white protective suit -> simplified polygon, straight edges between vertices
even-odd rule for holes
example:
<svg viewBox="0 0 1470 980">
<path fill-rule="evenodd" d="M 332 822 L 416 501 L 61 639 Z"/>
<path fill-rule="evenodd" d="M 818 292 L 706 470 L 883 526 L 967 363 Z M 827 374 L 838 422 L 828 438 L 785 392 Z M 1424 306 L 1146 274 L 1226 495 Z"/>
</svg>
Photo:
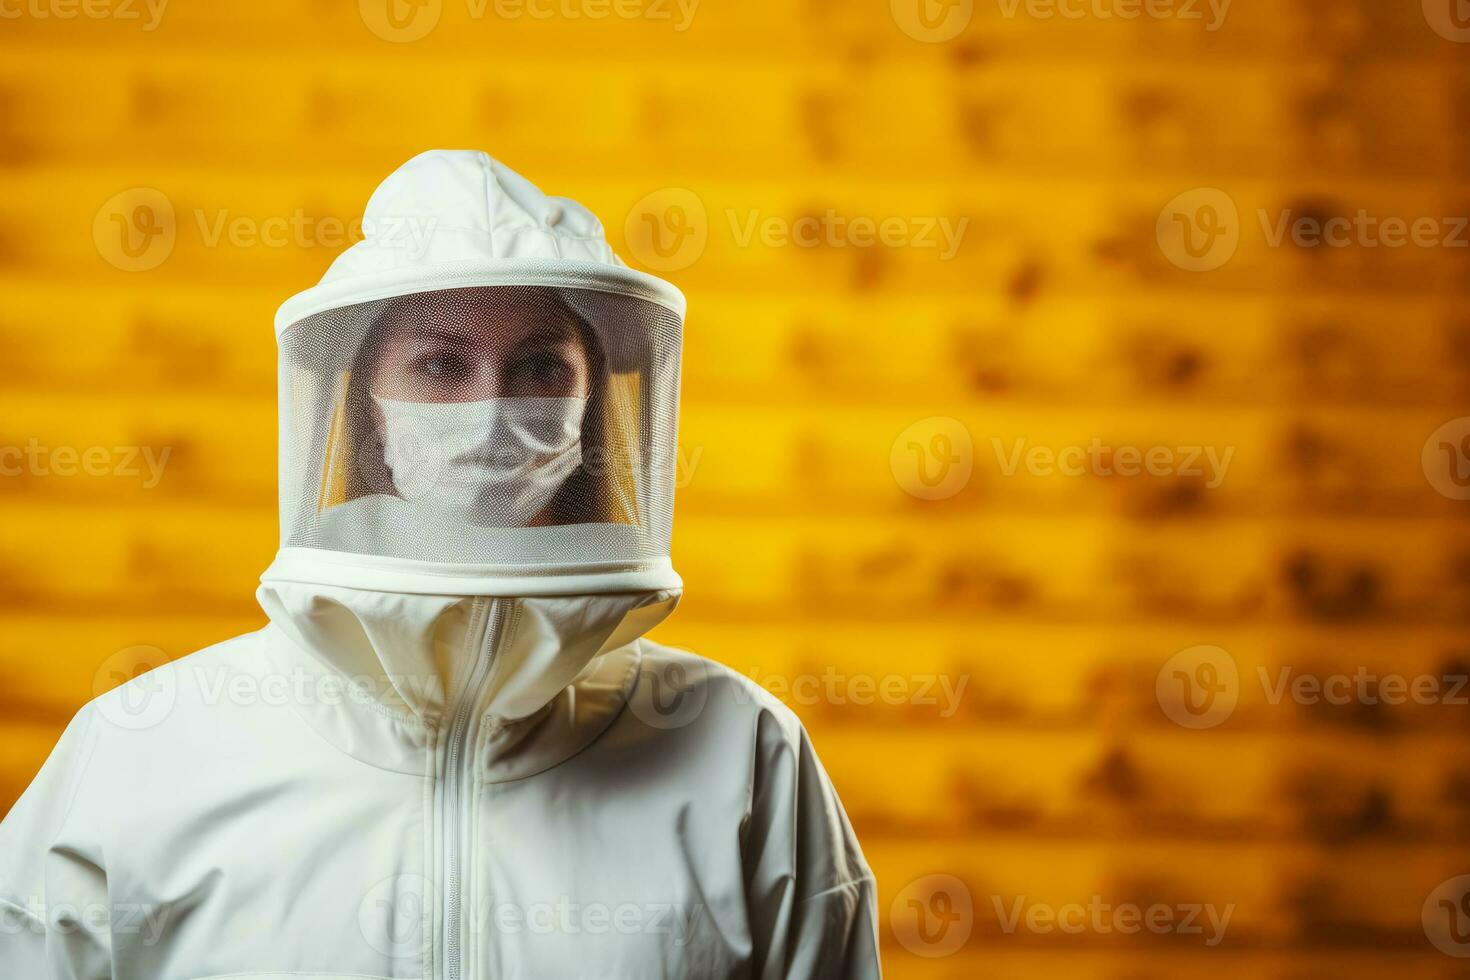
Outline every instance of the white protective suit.
<svg viewBox="0 0 1470 980">
<path fill-rule="evenodd" d="M 287 301 L 276 318 L 281 357 L 281 548 L 257 595 L 270 624 L 152 671 L 84 706 L 0 830 L 0 979 L 116 980 L 460 978 L 877 978 L 875 884 L 833 789 L 796 717 L 748 679 L 706 660 L 641 638 L 675 608 L 682 585 L 669 560 L 683 296 L 671 285 L 625 267 L 608 248 L 598 220 L 574 202 L 550 197 L 480 152 L 431 151 L 410 161 L 380 186 L 367 207 L 364 240 L 340 255 L 319 285 Z M 466 378 L 485 363 L 497 364 L 475 398 Z M 384 445 L 422 424 L 417 445 Z M 499 343 L 494 362 L 466 349 Z"/>
</svg>

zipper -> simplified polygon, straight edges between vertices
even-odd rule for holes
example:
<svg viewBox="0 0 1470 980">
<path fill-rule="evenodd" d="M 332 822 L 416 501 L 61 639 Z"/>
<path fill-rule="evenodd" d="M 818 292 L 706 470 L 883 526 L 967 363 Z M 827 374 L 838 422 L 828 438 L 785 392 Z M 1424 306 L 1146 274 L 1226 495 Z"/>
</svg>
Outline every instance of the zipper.
<svg viewBox="0 0 1470 980">
<path fill-rule="evenodd" d="M 474 713 L 494 661 L 505 615 L 507 600 L 491 598 L 477 603 L 467 635 L 474 648 L 471 672 L 453 714 L 449 731 L 442 783 L 442 851 L 443 913 L 441 954 L 444 980 L 461 980 L 463 975 L 462 924 L 462 859 L 461 848 L 464 787 L 470 753 L 468 736 Z M 483 632 L 478 631 L 481 619 L 485 622 Z"/>
</svg>

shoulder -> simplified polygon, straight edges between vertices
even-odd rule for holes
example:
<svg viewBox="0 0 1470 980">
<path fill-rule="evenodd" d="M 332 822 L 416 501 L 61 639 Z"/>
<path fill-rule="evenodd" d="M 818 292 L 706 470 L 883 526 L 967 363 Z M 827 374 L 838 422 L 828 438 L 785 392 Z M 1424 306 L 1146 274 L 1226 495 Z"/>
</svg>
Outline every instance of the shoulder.
<svg viewBox="0 0 1470 980">
<path fill-rule="evenodd" d="M 75 713 L 41 769 L 5 821 L 5 831 L 30 840 L 73 840 L 81 853 L 89 847 L 104 816 L 116 816 L 119 801 L 128 798 L 140 775 L 164 771 L 182 746 L 197 754 L 212 732 L 224 726 L 203 723 L 198 709 L 211 701 L 211 690 L 247 665 L 256 664 L 254 634 L 247 634 L 153 667 L 87 702 Z M 117 662 L 116 669 L 130 673 L 148 665 L 146 656 Z"/>
<path fill-rule="evenodd" d="M 801 724 L 790 708 L 754 680 L 731 667 L 691 651 L 641 639 L 642 656 L 639 662 L 639 690 L 646 695 L 658 693 L 657 686 L 662 685 L 671 692 L 676 690 L 718 708 L 739 711 L 752 717 L 769 714 L 786 724 Z"/>
<path fill-rule="evenodd" d="M 778 865 L 777 876 L 796 881 L 803 900 L 870 881 L 872 877 L 836 791 L 801 721 L 790 708 L 751 678 L 697 654 L 645 641 L 640 674 L 632 703 L 635 712 L 650 728 L 662 724 L 702 763 L 744 781 L 746 828 L 757 828 L 764 840 L 785 842 L 769 852 L 788 855 L 797 865 Z"/>
<path fill-rule="evenodd" d="M 692 751 L 704 750 L 733 767 L 737 759 L 744 759 L 755 774 L 767 768 L 777 757 L 797 757 L 813 751 L 804 726 L 792 709 L 750 677 L 731 667 L 689 651 L 644 640 L 639 640 L 642 648 L 637 680 L 629 696 L 628 712 L 642 727 L 666 734 Z"/>
<path fill-rule="evenodd" d="M 151 664 L 143 660 L 130 665 L 120 664 L 119 669 L 148 668 L 90 701 L 78 716 L 90 716 L 90 727 L 102 751 L 115 744 L 125 745 L 130 750 L 141 748 L 152 739 L 173 738 L 186 729 L 192 739 L 211 727 L 201 724 L 201 715 L 234 702 L 241 676 L 257 678 L 266 670 L 261 653 L 259 632 L 240 635 L 162 663 Z"/>
</svg>

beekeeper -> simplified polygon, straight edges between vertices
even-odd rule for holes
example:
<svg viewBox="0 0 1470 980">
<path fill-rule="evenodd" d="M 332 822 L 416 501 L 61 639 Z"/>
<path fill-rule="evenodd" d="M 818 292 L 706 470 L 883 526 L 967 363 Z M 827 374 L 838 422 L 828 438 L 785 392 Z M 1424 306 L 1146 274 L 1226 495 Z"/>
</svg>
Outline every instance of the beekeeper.
<svg viewBox="0 0 1470 980">
<path fill-rule="evenodd" d="M 364 239 L 340 256 L 321 281 L 279 310 L 281 546 L 257 593 L 269 625 L 154 670 L 84 706 L 0 830 L 0 978 L 149 980 L 355 978 L 877 978 L 875 884 L 834 790 L 796 717 L 748 679 L 695 655 L 653 644 L 643 635 L 673 611 L 682 590 L 670 556 L 683 296 L 666 282 L 626 268 L 610 250 L 597 219 L 573 201 L 549 197 L 482 152 L 432 151 L 412 159 L 383 183 L 368 203 Z"/>
</svg>

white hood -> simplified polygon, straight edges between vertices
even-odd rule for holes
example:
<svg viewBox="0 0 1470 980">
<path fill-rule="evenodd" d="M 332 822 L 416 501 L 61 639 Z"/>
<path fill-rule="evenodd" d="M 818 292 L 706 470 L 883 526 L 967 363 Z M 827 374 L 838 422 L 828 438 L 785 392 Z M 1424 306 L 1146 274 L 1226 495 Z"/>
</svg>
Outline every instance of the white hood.
<svg viewBox="0 0 1470 980">
<path fill-rule="evenodd" d="M 480 151 L 430 151 L 408 161 L 373 193 L 364 218 L 365 238 L 339 256 L 318 285 L 288 300 L 276 315 L 280 370 L 282 543 L 265 580 L 308 582 L 395 591 L 468 595 L 547 595 L 678 589 L 681 584 L 669 561 L 684 298 L 671 284 L 625 267 L 611 251 L 597 218 L 574 201 L 542 195 L 532 184 Z M 403 500 L 383 473 L 383 447 L 371 447 L 372 430 L 370 377 L 384 359 L 385 333 L 409 325 L 441 325 L 478 338 L 541 327 L 554 320 L 586 333 L 582 353 L 594 378 L 595 428 L 589 420 L 582 452 L 583 513 L 528 527 L 480 526 L 457 514 Z M 462 391 L 424 397 L 458 406 L 472 397 Z"/>
<path fill-rule="evenodd" d="M 364 238 L 337 257 L 318 285 L 289 299 L 275 317 L 278 334 L 299 321 L 328 309 L 388 296 L 457 286 L 511 284 L 579 287 L 607 291 L 659 303 L 682 318 L 687 307 L 682 293 L 667 281 L 626 267 L 607 242 L 598 217 L 572 199 L 545 195 L 525 178 L 483 152 L 435 150 L 414 157 L 383 181 L 368 201 L 363 218 Z"/>
<path fill-rule="evenodd" d="M 620 650 L 674 610 L 682 586 L 667 557 L 672 508 L 672 460 L 683 296 L 668 283 L 626 268 L 612 251 L 596 216 L 570 199 L 546 196 L 525 179 L 480 151 L 430 151 L 413 158 L 386 179 L 366 204 L 364 238 L 337 258 L 318 285 L 286 301 L 275 320 L 281 349 L 281 444 L 282 546 L 258 593 L 281 645 L 313 670 L 331 672 L 376 691 L 377 707 L 433 723 L 463 675 L 465 635 L 476 596 L 511 599 L 516 620 L 529 625 L 499 660 L 478 710 L 501 721 L 531 718 L 560 698 L 578 707 L 583 724 L 595 728 L 592 693 L 631 680 L 627 670 L 610 665 Z M 607 521 L 520 528 L 467 526 L 463 516 L 385 492 L 353 494 L 328 487 L 355 372 L 362 374 L 363 351 L 392 303 L 427 322 L 446 318 L 444 298 L 486 312 L 475 328 L 494 331 L 520 308 L 500 301 L 517 290 L 534 297 L 553 291 L 597 335 L 609 382 L 637 392 L 614 404 L 625 413 L 620 428 L 634 433 L 626 469 L 606 479 L 618 492 L 621 523 Z M 377 719 L 350 705 L 318 709 L 312 723 L 349 747 L 369 742 Z M 558 752 L 575 751 L 579 736 L 562 740 Z"/>
</svg>

